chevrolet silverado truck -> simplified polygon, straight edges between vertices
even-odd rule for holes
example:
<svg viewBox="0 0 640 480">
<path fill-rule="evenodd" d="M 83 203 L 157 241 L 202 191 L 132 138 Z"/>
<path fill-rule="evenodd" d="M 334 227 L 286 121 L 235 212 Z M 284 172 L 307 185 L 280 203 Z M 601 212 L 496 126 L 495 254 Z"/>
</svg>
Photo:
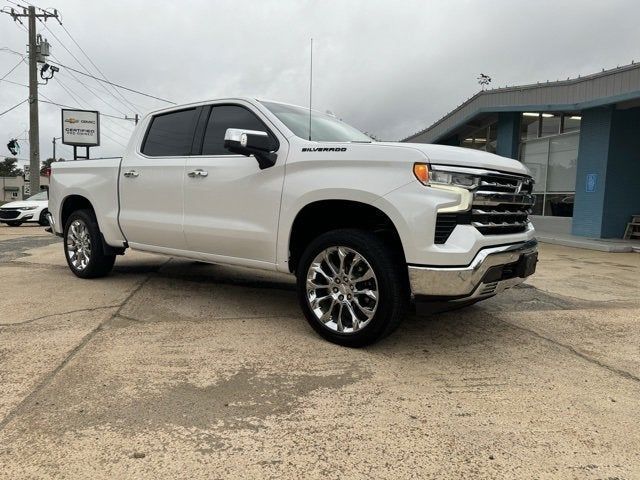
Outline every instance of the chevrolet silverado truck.
<svg viewBox="0 0 640 480">
<path fill-rule="evenodd" d="M 82 160 L 53 164 L 50 190 L 49 219 L 53 232 L 63 237 L 64 252 L 70 270 L 81 279 L 108 275 L 116 258 L 129 248 L 205 262 L 271 270 L 296 275 L 298 300 L 308 322 L 323 338 L 344 346 L 364 346 L 392 332 L 403 318 L 412 299 L 466 304 L 485 299 L 521 282 L 536 270 L 537 245 L 528 215 L 534 202 L 532 179 L 527 168 L 518 161 L 477 150 L 429 144 L 377 142 L 333 116 L 297 106 L 247 98 L 232 98 L 173 107 L 148 113 L 136 128 L 122 158 Z"/>
</svg>

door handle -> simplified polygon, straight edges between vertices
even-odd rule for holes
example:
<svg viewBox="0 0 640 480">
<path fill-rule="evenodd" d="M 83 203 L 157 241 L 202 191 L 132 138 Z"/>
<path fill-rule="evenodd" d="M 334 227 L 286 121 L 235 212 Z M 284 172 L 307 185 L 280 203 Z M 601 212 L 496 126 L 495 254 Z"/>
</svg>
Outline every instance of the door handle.
<svg viewBox="0 0 640 480">
<path fill-rule="evenodd" d="M 190 171 L 187 175 L 192 178 L 199 177 L 206 177 L 208 176 L 208 172 L 202 169 L 195 169 L 197 170 Z"/>
<path fill-rule="evenodd" d="M 131 171 L 124 172 L 124 174 L 123 175 L 128 178 L 135 178 L 139 176 L 139 174 L 138 172 L 134 170 L 129 170 Z"/>
</svg>

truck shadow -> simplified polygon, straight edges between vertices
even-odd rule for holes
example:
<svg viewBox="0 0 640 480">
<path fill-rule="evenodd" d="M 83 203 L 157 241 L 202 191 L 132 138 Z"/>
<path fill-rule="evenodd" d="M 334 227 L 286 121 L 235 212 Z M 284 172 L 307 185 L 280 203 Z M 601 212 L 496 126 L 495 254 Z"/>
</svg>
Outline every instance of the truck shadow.
<svg viewBox="0 0 640 480">
<path fill-rule="evenodd" d="M 132 301 L 124 312 L 133 319 L 151 322 L 176 321 L 212 323 L 241 318 L 249 324 L 263 322 L 273 325 L 274 332 L 286 327 L 297 334 L 323 342 L 308 326 L 298 304 L 294 277 L 285 274 L 224 265 L 215 265 L 178 259 L 161 262 L 117 265 L 113 273 L 124 275 L 151 273 L 150 280 Z M 371 352 L 409 351 L 430 344 L 443 342 L 447 347 L 460 348 L 477 344 L 496 345 L 509 339 L 500 337 L 501 332 L 508 337 L 518 332 L 506 322 L 514 312 L 539 312 L 593 308 L 611 308 L 611 304 L 604 305 L 550 294 L 524 284 L 494 297 L 461 309 L 455 309 L 456 305 L 417 308 L 413 305 L 407 318 L 393 335 L 366 349 Z"/>
</svg>

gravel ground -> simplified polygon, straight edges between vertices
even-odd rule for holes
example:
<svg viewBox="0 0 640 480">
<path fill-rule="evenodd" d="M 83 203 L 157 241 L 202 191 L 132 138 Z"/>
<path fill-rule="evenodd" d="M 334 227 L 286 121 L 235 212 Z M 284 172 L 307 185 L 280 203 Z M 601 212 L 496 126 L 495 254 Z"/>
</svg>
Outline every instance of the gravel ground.
<svg viewBox="0 0 640 480">
<path fill-rule="evenodd" d="M 0 228 L 0 478 L 467 478 L 640 479 L 640 254 L 609 254 L 542 244 L 539 272 L 520 287 L 464 310 L 428 316 L 410 316 L 394 335 L 367 349 L 344 349 L 323 341 L 307 326 L 297 306 L 292 279 L 285 275 L 198 263 L 132 252 L 119 259 L 111 277 L 83 282 L 67 270 L 59 241 L 36 227 Z"/>
</svg>

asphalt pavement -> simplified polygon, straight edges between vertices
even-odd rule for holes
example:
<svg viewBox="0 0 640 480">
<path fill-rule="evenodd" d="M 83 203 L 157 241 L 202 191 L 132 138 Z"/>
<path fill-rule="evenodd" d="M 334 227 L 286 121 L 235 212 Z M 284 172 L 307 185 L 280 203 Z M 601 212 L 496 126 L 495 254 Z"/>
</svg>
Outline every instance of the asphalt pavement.
<svg viewBox="0 0 640 480">
<path fill-rule="evenodd" d="M 133 252 L 118 258 L 113 274 L 104 279 L 80 280 L 72 275 L 65 265 L 61 241 L 37 227 L 0 228 L 0 478 L 207 478 L 480 478 L 640 479 L 640 254 L 612 254 L 541 244 L 538 272 L 522 286 L 463 310 L 428 316 L 411 315 L 393 336 L 365 349 L 344 349 L 321 340 L 305 322 L 297 304 L 291 276 L 201 263 Z"/>
</svg>

